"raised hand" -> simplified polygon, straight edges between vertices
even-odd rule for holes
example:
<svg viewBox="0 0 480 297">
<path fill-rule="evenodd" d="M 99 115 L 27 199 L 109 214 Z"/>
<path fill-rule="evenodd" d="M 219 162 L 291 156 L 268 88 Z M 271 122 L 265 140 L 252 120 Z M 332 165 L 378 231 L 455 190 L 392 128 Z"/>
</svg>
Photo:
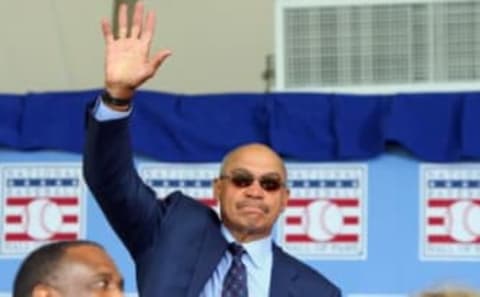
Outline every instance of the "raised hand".
<svg viewBox="0 0 480 297">
<path fill-rule="evenodd" d="M 150 51 L 155 25 L 155 13 L 149 12 L 143 22 L 144 16 L 144 3 L 140 1 L 135 4 L 130 35 L 128 35 L 127 4 L 120 4 L 118 16 L 118 39 L 113 36 L 111 24 L 108 20 L 102 19 L 102 28 L 106 46 L 105 61 L 105 87 L 111 96 L 120 99 L 127 99 L 132 98 L 135 91 L 139 86 L 154 75 L 159 67 L 167 58 L 171 54 L 171 50 L 163 50 L 159 51 L 150 57 Z"/>
</svg>

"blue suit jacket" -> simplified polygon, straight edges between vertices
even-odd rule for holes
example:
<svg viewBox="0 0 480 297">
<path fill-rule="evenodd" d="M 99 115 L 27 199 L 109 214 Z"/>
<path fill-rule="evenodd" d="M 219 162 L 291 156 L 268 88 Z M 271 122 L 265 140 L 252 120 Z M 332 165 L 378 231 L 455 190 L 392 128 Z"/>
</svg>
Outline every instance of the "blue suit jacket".
<svg viewBox="0 0 480 297">
<path fill-rule="evenodd" d="M 140 296 L 157 297 L 165 296 L 172 297 L 198 297 L 226 250 L 227 243 L 220 231 L 221 223 L 213 210 L 179 192 L 174 192 L 163 200 L 156 199 L 155 193 L 141 181 L 134 167 L 128 127 L 128 119 L 117 120 L 98 123 L 88 112 L 87 119 L 87 138 L 84 159 L 84 173 L 86 181 L 108 220 L 129 251 L 136 265 L 137 284 Z M 285 253 L 274 243 L 273 252 L 273 264 L 270 288 L 270 297 L 298 297 L 302 296 L 336 297 L 340 296 L 340 291 L 324 277 L 306 265 Z M 250 291 L 250 296 L 255 297 L 255 293 Z"/>
</svg>

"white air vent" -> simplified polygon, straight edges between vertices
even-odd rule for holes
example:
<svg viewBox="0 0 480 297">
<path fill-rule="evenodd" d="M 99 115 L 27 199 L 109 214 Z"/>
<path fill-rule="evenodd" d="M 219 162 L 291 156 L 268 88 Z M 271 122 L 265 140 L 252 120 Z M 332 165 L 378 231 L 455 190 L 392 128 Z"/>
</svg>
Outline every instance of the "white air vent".
<svg viewBox="0 0 480 297">
<path fill-rule="evenodd" d="M 424 1 L 335 0 L 276 0 L 276 48 L 277 90 L 310 90 L 352 92 L 375 92 L 463 90 L 480 90 L 480 1 Z"/>
</svg>

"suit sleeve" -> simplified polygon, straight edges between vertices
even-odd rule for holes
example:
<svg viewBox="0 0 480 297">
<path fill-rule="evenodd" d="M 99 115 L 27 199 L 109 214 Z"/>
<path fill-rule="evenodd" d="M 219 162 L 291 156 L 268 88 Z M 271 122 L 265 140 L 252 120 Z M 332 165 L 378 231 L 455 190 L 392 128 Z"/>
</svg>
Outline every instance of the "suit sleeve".
<svg viewBox="0 0 480 297">
<path fill-rule="evenodd" d="M 99 122 L 95 120 L 90 111 L 87 111 L 86 124 L 86 144 L 84 153 L 83 168 L 84 176 L 88 186 L 112 227 L 123 242 L 134 258 L 152 243 L 155 230 L 158 228 L 167 208 L 168 201 L 164 202 L 157 200 L 154 192 L 140 178 L 134 166 L 129 129 L 129 123 L 128 119 L 113 120 L 104 122 Z"/>
</svg>

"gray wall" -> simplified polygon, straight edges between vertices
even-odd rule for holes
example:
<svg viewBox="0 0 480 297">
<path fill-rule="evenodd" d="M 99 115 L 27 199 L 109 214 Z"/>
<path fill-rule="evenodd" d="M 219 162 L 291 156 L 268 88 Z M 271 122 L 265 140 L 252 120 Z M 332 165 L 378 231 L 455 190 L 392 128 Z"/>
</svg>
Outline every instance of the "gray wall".
<svg viewBox="0 0 480 297">
<path fill-rule="evenodd" d="M 155 78 L 142 88 L 181 93 L 202 93 L 245 91 L 262 92 L 266 86 L 260 76 L 265 67 L 265 55 L 273 52 L 273 20 L 274 0 L 266 0 L 222 1 L 218 0 L 196 1 L 168 0 L 145 0 L 146 7 L 157 12 L 157 28 L 153 45 L 155 49 L 166 47 L 172 49 L 174 53 Z M 33 91 L 76 90 L 103 87 L 103 41 L 99 22 L 103 16 L 111 17 L 114 6 L 113 0 L 46 0 L 40 1 L 16 0 L 14 1 L 0 1 L 0 35 L 3 39 L 0 43 L 0 93 L 21 93 Z"/>
</svg>

